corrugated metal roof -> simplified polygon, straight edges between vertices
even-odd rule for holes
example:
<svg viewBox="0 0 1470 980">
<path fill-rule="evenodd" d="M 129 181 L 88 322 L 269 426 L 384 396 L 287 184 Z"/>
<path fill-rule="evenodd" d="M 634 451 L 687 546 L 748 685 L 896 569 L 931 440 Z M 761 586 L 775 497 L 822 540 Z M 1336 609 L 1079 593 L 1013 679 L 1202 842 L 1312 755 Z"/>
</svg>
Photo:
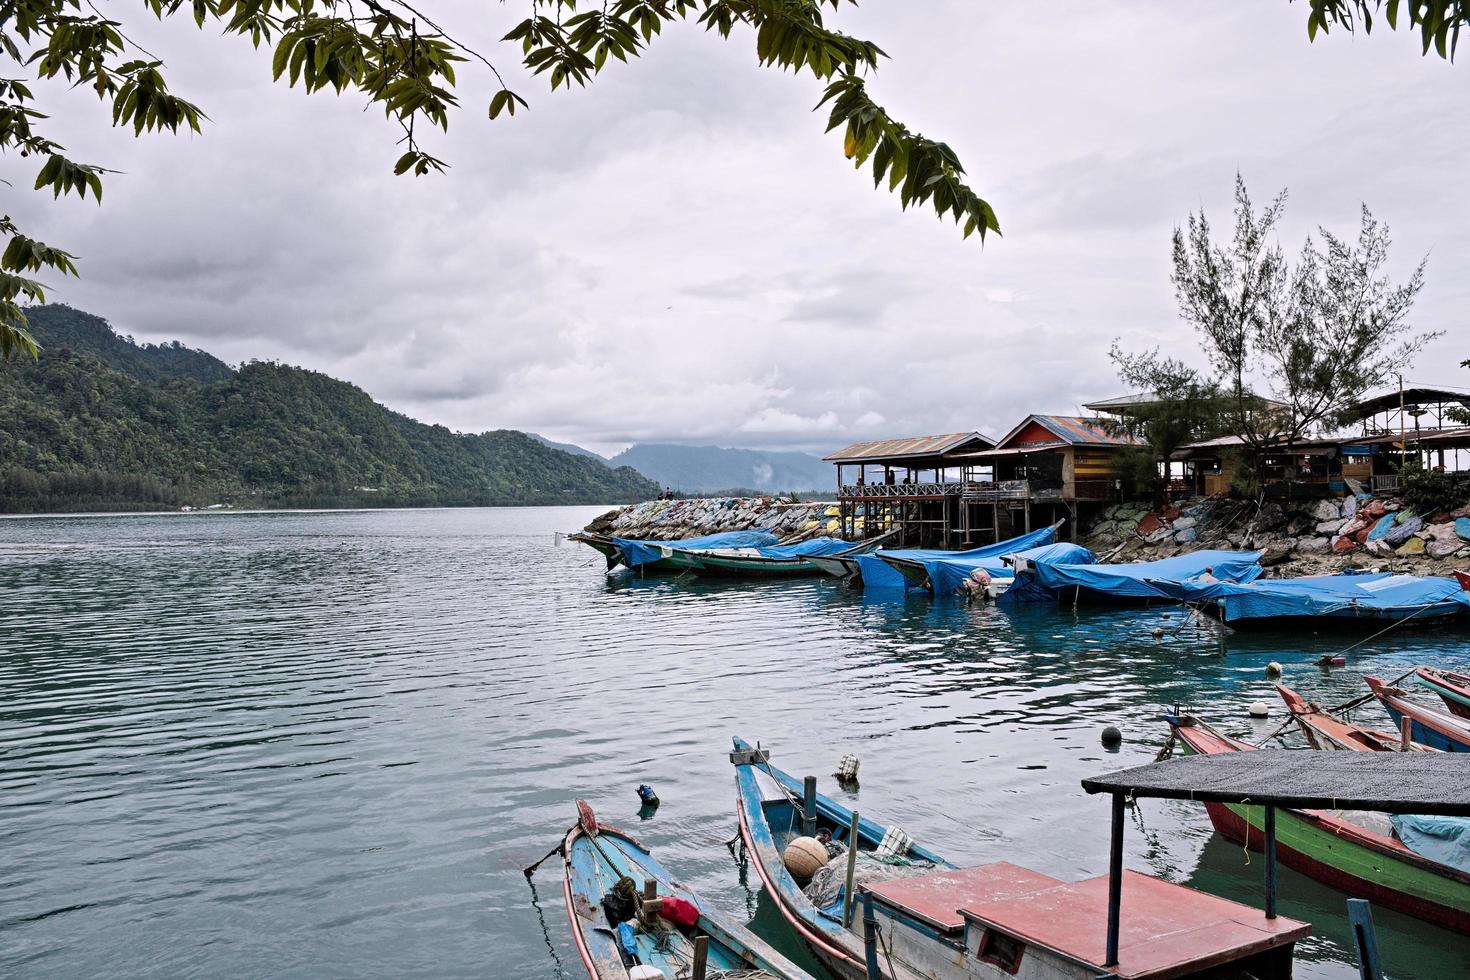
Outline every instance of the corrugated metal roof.
<svg viewBox="0 0 1470 980">
<path fill-rule="evenodd" d="M 939 435 L 912 437 L 855 443 L 843 449 L 823 457 L 824 461 L 843 462 L 876 461 L 941 455 L 962 447 L 971 448 L 972 443 L 981 444 L 973 448 L 987 448 L 994 445 L 994 441 L 980 432 L 966 432 Z"/>
<path fill-rule="evenodd" d="M 997 445 L 1004 449 L 1010 440 L 1034 421 L 1068 445 L 1130 446 L 1143 445 L 1140 440 L 1099 419 L 1089 419 L 1077 417 L 1049 415 L 1030 415 L 1016 426 Z"/>
</svg>

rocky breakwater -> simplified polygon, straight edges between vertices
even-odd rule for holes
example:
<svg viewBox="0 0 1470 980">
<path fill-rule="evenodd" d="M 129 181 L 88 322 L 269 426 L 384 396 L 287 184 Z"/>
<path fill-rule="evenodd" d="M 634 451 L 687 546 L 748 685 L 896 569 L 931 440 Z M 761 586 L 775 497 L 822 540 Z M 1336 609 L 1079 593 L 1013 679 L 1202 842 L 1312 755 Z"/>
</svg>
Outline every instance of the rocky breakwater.
<svg viewBox="0 0 1470 980">
<path fill-rule="evenodd" d="M 773 497 L 747 498 L 712 498 L 648 501 L 619 508 L 600 516 L 584 529 L 585 533 L 641 540 L 676 540 L 728 531 L 768 530 L 777 535 L 785 545 L 824 535 L 836 536 L 840 530 L 837 504 L 824 502 L 796 503 Z"/>
<path fill-rule="evenodd" d="M 1109 508 L 1081 542 L 1110 561 L 1146 561 L 1204 548 L 1261 550 L 1270 575 L 1287 576 L 1334 573 L 1351 568 L 1372 568 L 1409 573 L 1446 575 L 1453 569 L 1470 569 L 1470 506 L 1423 515 L 1413 514 L 1399 499 L 1343 497 L 1294 501 L 1267 501 L 1258 508 L 1254 502 L 1219 498 L 1196 498 L 1159 511 L 1142 504 L 1120 504 Z"/>
</svg>

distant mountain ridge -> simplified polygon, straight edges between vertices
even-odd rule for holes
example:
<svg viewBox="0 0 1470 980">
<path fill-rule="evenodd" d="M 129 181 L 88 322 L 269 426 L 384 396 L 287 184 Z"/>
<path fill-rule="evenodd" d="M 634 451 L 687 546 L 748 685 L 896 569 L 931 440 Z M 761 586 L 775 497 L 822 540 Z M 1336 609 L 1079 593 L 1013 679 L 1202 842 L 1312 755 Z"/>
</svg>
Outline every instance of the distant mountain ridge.
<svg viewBox="0 0 1470 980">
<path fill-rule="evenodd" d="M 574 444 L 553 441 L 542 435 L 528 432 L 528 436 L 548 447 L 575 455 L 588 457 L 606 463 L 608 458 Z"/>
<path fill-rule="evenodd" d="M 236 370 L 211 355 L 175 344 L 141 345 L 115 334 L 105 320 L 62 305 L 29 308 L 30 329 L 43 349 L 38 361 L 22 356 L 0 364 L 0 500 L 0 511 L 135 509 L 232 502 L 239 506 L 376 506 L 616 503 L 652 498 L 660 488 L 636 472 L 549 447 L 525 433 L 507 430 L 465 435 L 414 420 L 378 404 L 362 389 L 318 372 L 266 362 L 249 363 Z"/>
<path fill-rule="evenodd" d="M 610 465 L 629 466 L 662 485 L 683 492 L 706 493 L 737 488 L 769 493 L 829 491 L 835 483 L 834 468 L 815 456 L 803 453 L 650 443 L 638 443 L 611 458 Z"/>
</svg>

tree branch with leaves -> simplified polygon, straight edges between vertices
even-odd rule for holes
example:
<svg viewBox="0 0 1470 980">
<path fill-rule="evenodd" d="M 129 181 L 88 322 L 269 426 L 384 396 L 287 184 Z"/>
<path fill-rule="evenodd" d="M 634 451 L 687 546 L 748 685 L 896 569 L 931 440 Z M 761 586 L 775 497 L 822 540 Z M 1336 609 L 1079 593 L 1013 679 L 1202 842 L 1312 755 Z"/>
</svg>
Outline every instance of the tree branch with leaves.
<svg viewBox="0 0 1470 980">
<path fill-rule="evenodd" d="M 743 27 L 752 34 L 759 65 L 809 74 L 826 84 L 817 107 L 827 107 L 828 130 L 843 129 L 843 152 L 859 168 L 870 164 L 876 187 L 886 181 L 903 206 L 925 206 L 963 226 L 963 235 L 1000 233 L 993 208 L 969 187 L 959 157 L 947 144 L 909 130 L 870 96 L 866 85 L 886 54 L 874 43 L 827 27 L 825 17 L 858 0 L 588 0 L 530 0 L 530 14 L 500 40 L 518 46 L 520 62 L 532 77 L 546 77 L 552 91 L 589 84 L 607 65 L 637 57 L 673 22 L 691 21 L 727 39 Z M 419 6 L 400 0 L 144 0 L 145 9 L 158 19 L 189 15 L 200 29 L 212 24 L 270 51 L 272 77 L 311 92 L 356 93 L 397 126 L 403 149 L 393 168 L 397 174 L 442 172 L 449 165 L 424 145 L 427 132 L 446 129 L 459 106 L 457 66 L 473 61 L 486 66 L 495 82 L 486 102 L 488 119 L 510 117 L 530 107 L 527 99 L 511 89 L 490 58 L 451 35 Z M 207 118 L 201 108 L 167 90 L 162 61 L 129 40 L 120 21 L 104 15 L 87 0 L 0 0 L 0 52 L 19 72 L 33 68 L 36 82 L 89 86 L 111 107 L 112 123 L 136 133 L 198 131 Z M 71 160 L 60 145 L 38 133 L 48 116 L 36 108 L 32 79 L 0 78 L 0 149 L 42 159 L 34 187 L 101 201 L 104 167 Z M 0 227 L 6 242 L 0 262 L 0 355 L 37 351 L 26 329 L 23 303 L 45 301 L 38 272 L 77 275 L 77 256 L 26 237 L 7 216 Z"/>
</svg>

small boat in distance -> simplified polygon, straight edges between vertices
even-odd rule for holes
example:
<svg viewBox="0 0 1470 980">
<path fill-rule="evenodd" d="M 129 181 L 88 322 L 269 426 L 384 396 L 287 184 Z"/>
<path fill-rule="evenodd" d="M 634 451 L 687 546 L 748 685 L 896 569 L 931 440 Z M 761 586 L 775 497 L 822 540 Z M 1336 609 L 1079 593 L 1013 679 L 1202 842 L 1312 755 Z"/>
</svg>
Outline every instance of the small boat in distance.
<svg viewBox="0 0 1470 980">
<path fill-rule="evenodd" d="M 1470 719 L 1470 676 L 1428 667 L 1419 667 L 1416 672 L 1416 679 L 1441 697 L 1450 713 L 1462 718 Z"/>
<path fill-rule="evenodd" d="M 620 565 L 646 572 L 681 572 L 691 567 L 692 561 L 687 558 L 689 553 L 712 549 L 750 548 L 776 545 L 780 540 L 773 532 L 762 530 L 723 532 L 691 538 L 664 541 L 623 538 L 582 532 L 568 535 L 568 540 L 586 544 L 605 556 L 609 573 Z"/>
<path fill-rule="evenodd" d="M 1338 810 L 1276 809 L 1276 838 L 1279 861 L 1301 873 L 1358 897 L 1462 933 L 1470 934 L 1470 873 L 1422 856 L 1391 836 L 1391 827 L 1369 828 L 1355 810 L 1351 817 Z M 1265 831 L 1265 807 L 1259 805 L 1207 802 L 1206 809 L 1214 829 L 1227 839 L 1260 852 Z M 1188 715 L 1164 717 L 1171 729 L 1171 740 L 1181 746 L 1186 754 L 1211 755 L 1261 751 L 1247 743 L 1224 735 L 1201 721 Z M 1291 750 L 1269 750 L 1271 755 Z"/>
<path fill-rule="evenodd" d="M 562 844 L 564 898 L 575 946 L 592 980 L 618 980 L 691 977 L 702 945 L 709 977 L 740 971 L 781 980 L 814 980 L 747 929 L 708 907 L 670 875 L 635 838 L 615 828 L 599 823 L 589 805 L 578 799 L 579 820 L 567 833 Z"/>
<path fill-rule="evenodd" d="M 1402 726 L 1408 719 L 1414 741 L 1448 752 L 1470 752 L 1470 721 L 1420 704 L 1410 699 L 1404 690 L 1389 685 L 1377 677 L 1365 676 L 1364 681 L 1396 724 Z"/>
<path fill-rule="evenodd" d="M 735 767 L 741 840 L 769 896 L 802 939 L 838 975 L 849 980 L 1076 980 L 1101 976 L 1147 980 L 1288 979 L 1294 943 L 1309 934 L 1310 926 L 1142 874 L 1117 869 L 1117 883 L 1126 889 L 1127 927 L 1109 943 L 1109 875 L 1070 883 L 1004 861 L 960 869 L 914 843 L 902 831 L 867 820 L 769 764 L 768 752 L 735 738 L 731 761 Z M 793 850 L 800 866 L 821 841 L 809 839 L 821 829 L 855 852 L 846 849 L 819 865 L 804 889 L 786 865 Z"/>
</svg>

